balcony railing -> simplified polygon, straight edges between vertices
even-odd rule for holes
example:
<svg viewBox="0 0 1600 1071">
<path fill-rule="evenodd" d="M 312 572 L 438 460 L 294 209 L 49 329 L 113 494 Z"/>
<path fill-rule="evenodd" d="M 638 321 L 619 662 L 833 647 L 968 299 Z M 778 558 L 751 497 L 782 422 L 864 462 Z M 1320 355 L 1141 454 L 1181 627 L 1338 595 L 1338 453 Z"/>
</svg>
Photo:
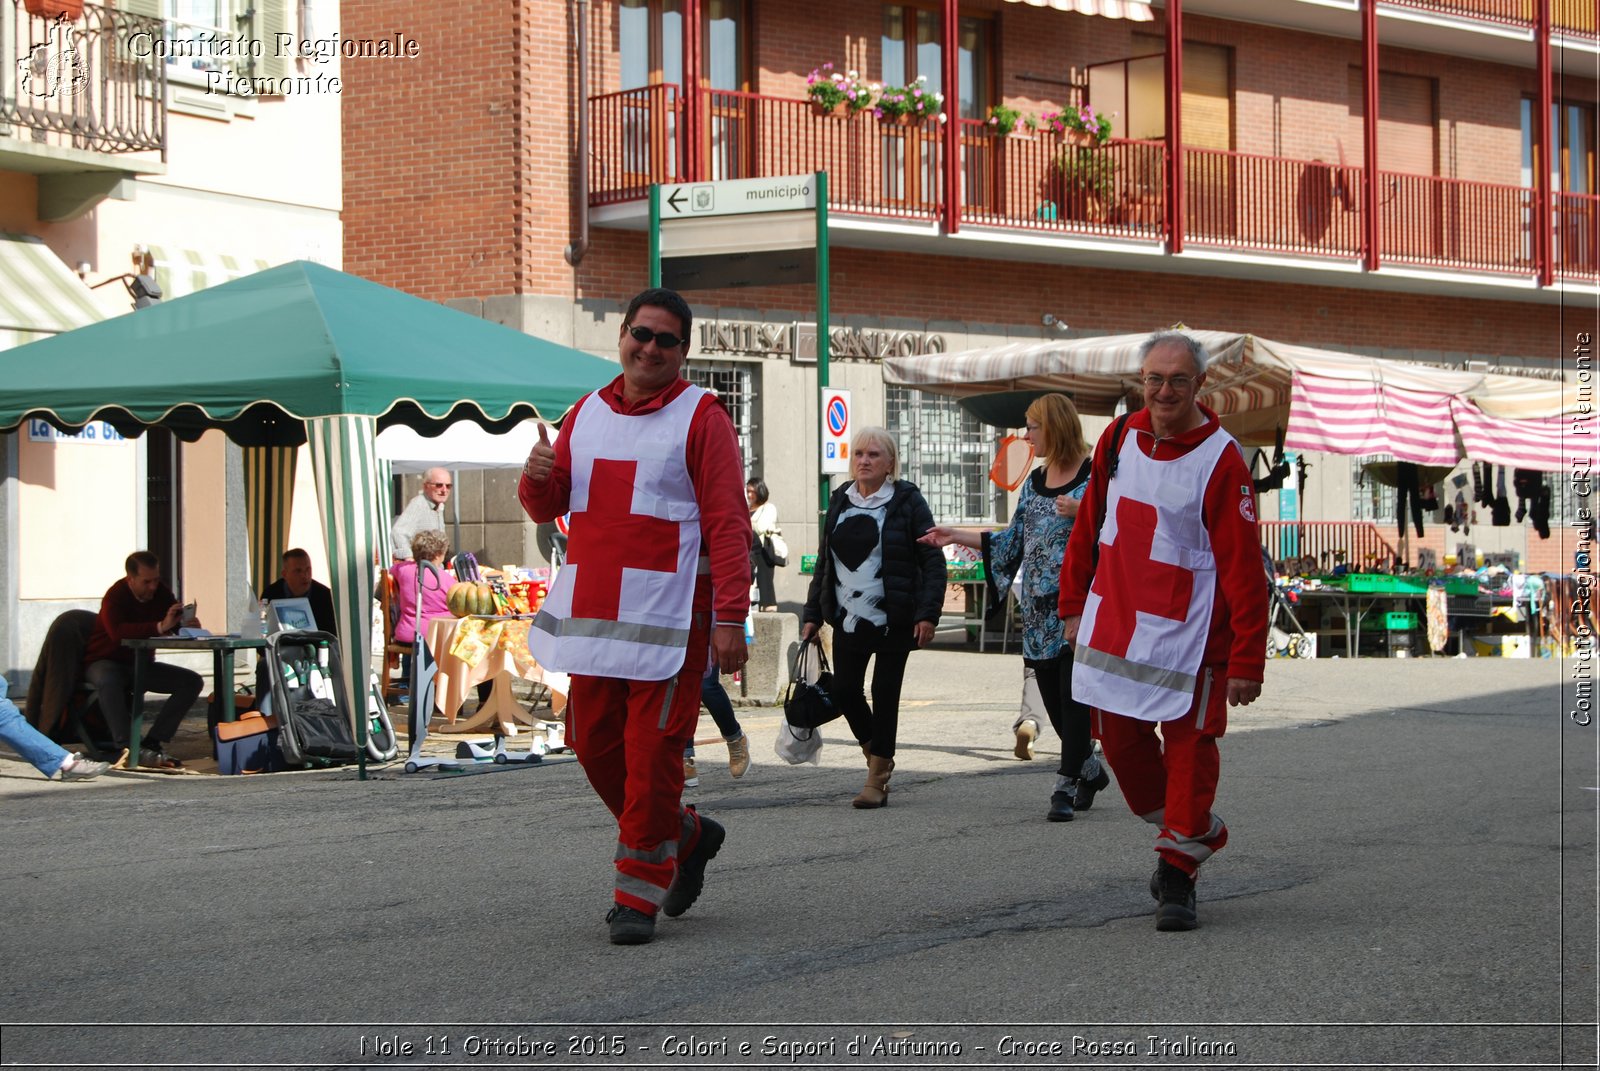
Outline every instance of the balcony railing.
<svg viewBox="0 0 1600 1071">
<path fill-rule="evenodd" d="M 129 45 L 137 33 L 160 39 L 162 20 L 86 3 L 80 20 L 55 22 L 30 15 L 19 0 L 0 0 L 9 9 L 0 20 L 0 136 L 30 138 L 33 142 L 105 153 L 120 153 L 159 150 L 166 159 L 166 64 L 152 55 L 138 55 Z"/>
<path fill-rule="evenodd" d="M 934 119 L 900 124 L 880 121 L 869 111 L 840 116 L 816 114 L 809 101 L 778 98 L 743 92 L 712 90 L 708 94 L 709 178 L 716 179 L 802 174 L 822 170 L 829 171 L 830 208 L 857 214 L 928 220 L 937 218 L 943 203 L 944 148 L 941 125 Z"/>
<path fill-rule="evenodd" d="M 1433 267 L 1462 268 L 1495 272 L 1531 273 L 1535 268 L 1532 246 L 1526 237 L 1533 214 L 1533 189 L 1381 171 L 1382 197 L 1380 212 L 1381 235 L 1380 256 L 1385 260 Z"/>
<path fill-rule="evenodd" d="M 1531 29 L 1535 22 L 1534 0 L 1387 0 L 1391 4 L 1447 15 L 1478 19 Z M 1583 36 L 1598 36 L 1594 0 L 1551 0 L 1551 22 L 1553 30 Z"/>
<path fill-rule="evenodd" d="M 1398 553 L 1375 523 L 1366 521 L 1333 522 L 1289 521 L 1261 521 L 1258 526 L 1262 545 L 1276 561 L 1311 556 L 1317 560 L 1319 568 L 1330 570 L 1337 564 L 1347 564 L 1357 571 L 1397 559 Z"/>
<path fill-rule="evenodd" d="M 841 116 L 817 114 L 808 101 L 713 90 L 702 95 L 704 143 L 696 161 L 684 136 L 686 107 L 675 85 L 659 85 L 591 98 L 590 200 L 594 206 L 642 200 L 652 183 L 750 178 L 828 171 L 831 212 L 1156 242 L 1171 237 L 1165 142 L 1112 140 L 1105 145 L 1079 148 L 1052 134 L 999 136 L 981 120 L 960 121 L 956 174 L 961 201 L 951 213 L 944 202 L 945 130 L 933 119 L 906 126 L 882 122 L 870 112 Z M 1360 261 L 1367 254 L 1366 173 L 1362 167 L 1187 147 L 1182 151 L 1185 192 L 1183 234 L 1188 245 Z M 1532 188 L 1382 171 L 1378 196 L 1379 262 L 1449 270 L 1531 275 L 1536 272 L 1536 192 Z M 1553 198 L 1552 268 L 1562 278 L 1600 279 L 1600 196 L 1560 193 Z"/>
</svg>

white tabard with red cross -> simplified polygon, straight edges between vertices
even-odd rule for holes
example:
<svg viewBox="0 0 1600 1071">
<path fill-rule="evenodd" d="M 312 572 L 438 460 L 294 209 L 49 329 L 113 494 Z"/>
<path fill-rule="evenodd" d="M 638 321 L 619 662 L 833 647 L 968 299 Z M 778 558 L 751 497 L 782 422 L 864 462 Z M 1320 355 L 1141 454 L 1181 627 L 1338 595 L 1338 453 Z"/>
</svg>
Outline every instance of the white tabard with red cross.
<svg viewBox="0 0 1600 1071">
<path fill-rule="evenodd" d="M 1168 721 L 1182 716 L 1191 708 L 1213 608 L 1217 570 L 1202 512 L 1205 491 L 1218 460 L 1235 441 L 1220 428 L 1188 453 L 1172 460 L 1153 461 L 1139 448 L 1136 431 L 1124 438 L 1115 475 L 1109 482 L 1098 560 L 1073 653 L 1073 697 L 1091 706 L 1147 721 Z"/>
<path fill-rule="evenodd" d="M 641 415 L 618 415 L 596 393 L 585 398 L 564 431 L 571 457 L 569 554 L 529 632 L 529 651 L 543 666 L 564 672 L 639 680 L 665 680 L 683 669 L 700 556 L 700 514 L 686 460 L 688 430 L 705 390 L 692 386 L 659 410 Z"/>
</svg>

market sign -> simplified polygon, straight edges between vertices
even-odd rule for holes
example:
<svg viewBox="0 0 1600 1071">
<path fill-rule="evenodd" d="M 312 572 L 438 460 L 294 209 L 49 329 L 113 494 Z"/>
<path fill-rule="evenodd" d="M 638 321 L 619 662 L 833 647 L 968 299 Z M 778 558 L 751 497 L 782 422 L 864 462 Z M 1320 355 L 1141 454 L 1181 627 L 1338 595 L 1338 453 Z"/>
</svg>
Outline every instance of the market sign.
<svg viewBox="0 0 1600 1071">
<path fill-rule="evenodd" d="M 27 423 L 28 442 L 101 444 L 126 442 L 125 437 L 104 421 L 91 422 L 75 433 L 63 432 L 42 419 L 29 419 Z"/>
</svg>

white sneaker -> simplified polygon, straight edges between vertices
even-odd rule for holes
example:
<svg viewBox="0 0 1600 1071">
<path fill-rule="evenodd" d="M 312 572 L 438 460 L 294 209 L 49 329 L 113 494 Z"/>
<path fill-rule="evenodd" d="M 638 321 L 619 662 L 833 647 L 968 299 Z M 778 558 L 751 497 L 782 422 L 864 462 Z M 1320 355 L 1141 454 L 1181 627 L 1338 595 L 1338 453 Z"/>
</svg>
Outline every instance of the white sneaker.
<svg viewBox="0 0 1600 1071">
<path fill-rule="evenodd" d="M 73 753 L 70 764 L 59 769 L 59 780 L 64 781 L 78 781 L 96 778 L 110 769 L 110 763 L 86 759 L 81 753 Z"/>
<path fill-rule="evenodd" d="M 697 787 L 699 784 L 695 762 L 693 757 L 686 756 L 683 761 L 684 781 L 684 787 Z"/>
</svg>

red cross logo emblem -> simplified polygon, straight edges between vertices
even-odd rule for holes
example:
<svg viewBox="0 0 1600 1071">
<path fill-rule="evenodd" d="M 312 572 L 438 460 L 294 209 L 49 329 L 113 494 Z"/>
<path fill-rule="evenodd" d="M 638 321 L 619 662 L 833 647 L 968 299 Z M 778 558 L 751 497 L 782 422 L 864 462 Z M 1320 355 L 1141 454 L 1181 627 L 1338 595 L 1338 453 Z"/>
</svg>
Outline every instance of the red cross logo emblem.
<svg viewBox="0 0 1600 1071">
<path fill-rule="evenodd" d="M 622 574 L 624 567 L 673 573 L 678 567 L 679 526 L 669 520 L 631 513 L 637 462 L 596 458 L 591 469 L 587 508 L 571 514 L 568 563 L 578 566 L 572 598 L 572 615 L 579 618 L 617 620 L 620 607 Z"/>
<path fill-rule="evenodd" d="M 1103 544 L 1091 591 L 1101 596 L 1094 627 L 1093 642 L 1095 649 L 1119 657 L 1126 656 L 1140 611 L 1176 621 L 1186 620 L 1193 586 L 1193 572 L 1176 565 L 1154 560 L 1151 555 L 1158 516 L 1155 506 L 1122 496 L 1116 505 L 1117 533 L 1114 543 Z"/>
</svg>

